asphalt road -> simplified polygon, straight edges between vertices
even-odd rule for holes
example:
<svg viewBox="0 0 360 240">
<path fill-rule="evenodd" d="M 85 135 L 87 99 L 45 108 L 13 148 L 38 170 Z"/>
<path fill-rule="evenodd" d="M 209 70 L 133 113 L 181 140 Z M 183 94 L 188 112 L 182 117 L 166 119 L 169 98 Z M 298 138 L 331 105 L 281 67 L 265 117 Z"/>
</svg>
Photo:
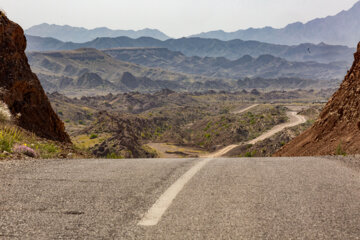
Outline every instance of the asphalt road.
<svg viewBox="0 0 360 240">
<path fill-rule="evenodd" d="M 335 160 L 316 158 L 294 158 L 226 159 L 168 159 L 94 160 L 49 160 L 0 162 L 0 239 L 360 239 L 360 173 Z M 174 197 L 157 223 L 151 226 L 144 226 L 140 224 L 142 220 L 163 195 L 175 193 Z"/>
</svg>

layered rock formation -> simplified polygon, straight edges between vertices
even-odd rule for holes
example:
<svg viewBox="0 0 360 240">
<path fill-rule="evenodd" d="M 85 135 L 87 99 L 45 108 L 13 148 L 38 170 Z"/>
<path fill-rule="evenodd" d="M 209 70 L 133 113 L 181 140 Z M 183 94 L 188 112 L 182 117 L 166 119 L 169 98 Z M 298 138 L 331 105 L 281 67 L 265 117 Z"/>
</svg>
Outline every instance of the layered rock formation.
<svg viewBox="0 0 360 240">
<path fill-rule="evenodd" d="M 0 99 L 4 101 L 8 106 L 12 114 L 17 117 L 17 121 L 18 125 L 43 137 L 53 140 L 64 142 L 70 142 L 70 138 L 65 131 L 63 122 L 61 121 L 53 110 L 47 97 L 36 75 L 31 70 L 26 56 L 24 52 L 26 47 L 26 39 L 23 31 L 21 27 L 7 18 L 4 14 L 0 12 L 0 86 L 1 90 Z"/>
<path fill-rule="evenodd" d="M 355 59 L 350 71 L 347 74 L 338 91 L 332 97 L 322 111 L 319 118 L 312 127 L 283 147 L 280 151 L 275 154 L 277 156 L 298 156 L 321 155 L 343 154 L 344 153 L 351 154 L 360 153 L 360 42 L 357 47 L 357 51 L 354 55 Z"/>
</svg>

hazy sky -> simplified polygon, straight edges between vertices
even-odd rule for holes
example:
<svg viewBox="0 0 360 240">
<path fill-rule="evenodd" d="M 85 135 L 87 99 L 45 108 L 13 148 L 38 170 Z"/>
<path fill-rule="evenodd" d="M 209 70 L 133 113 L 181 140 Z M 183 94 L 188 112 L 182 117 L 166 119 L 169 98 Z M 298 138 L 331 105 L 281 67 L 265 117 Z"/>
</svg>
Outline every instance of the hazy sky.
<svg viewBox="0 0 360 240">
<path fill-rule="evenodd" d="M 132 29 L 155 28 L 160 30 L 172 37 L 180 37 L 202 32 L 221 29 L 228 31 L 234 31 L 251 27 L 262 27 L 266 26 L 283 27 L 289 23 L 298 21 L 305 22 L 314 18 L 334 15 L 342 10 L 348 10 L 357 0 L 0 0 L 0 8 L 4 9 L 9 17 L 25 28 L 42 23 L 65 24 L 92 28 L 105 26 L 114 29 Z"/>
</svg>

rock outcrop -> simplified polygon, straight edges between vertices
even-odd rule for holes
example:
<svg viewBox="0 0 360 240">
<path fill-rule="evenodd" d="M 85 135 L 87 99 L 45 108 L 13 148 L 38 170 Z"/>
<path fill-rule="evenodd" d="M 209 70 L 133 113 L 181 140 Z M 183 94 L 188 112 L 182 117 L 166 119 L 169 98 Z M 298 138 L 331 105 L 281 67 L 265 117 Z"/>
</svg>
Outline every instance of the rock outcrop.
<svg viewBox="0 0 360 240">
<path fill-rule="evenodd" d="M 331 98 L 322 111 L 318 119 L 313 126 L 288 144 L 275 154 L 275 156 L 308 156 L 341 154 L 345 153 L 350 154 L 355 154 L 360 153 L 360 42 L 357 47 L 357 51 L 354 55 L 355 60 L 351 68 L 348 72 L 338 91 Z"/>
<path fill-rule="evenodd" d="M 94 116 L 98 121 L 87 128 L 81 131 L 80 134 L 101 133 L 106 133 L 112 135 L 109 138 L 91 148 L 93 154 L 98 157 L 106 157 L 119 156 L 127 158 L 153 158 L 157 155 L 142 145 L 146 134 L 152 135 L 149 132 L 153 133 L 151 129 L 156 129 L 161 123 L 165 123 L 168 119 L 164 119 L 160 118 L 151 120 L 123 115 L 112 115 L 105 111 L 101 111 Z"/>
<path fill-rule="evenodd" d="M 7 18 L 4 13 L 0 12 L 0 86 L 1 90 L 0 99 L 4 101 L 8 106 L 12 114 L 17 117 L 17 121 L 18 125 L 40 136 L 53 140 L 64 142 L 70 142 L 70 138 L 65 131 L 63 122 L 59 118 L 53 110 L 47 97 L 36 75 L 31 70 L 25 53 L 26 43 L 26 39 L 22 28 L 18 25 Z"/>
</svg>

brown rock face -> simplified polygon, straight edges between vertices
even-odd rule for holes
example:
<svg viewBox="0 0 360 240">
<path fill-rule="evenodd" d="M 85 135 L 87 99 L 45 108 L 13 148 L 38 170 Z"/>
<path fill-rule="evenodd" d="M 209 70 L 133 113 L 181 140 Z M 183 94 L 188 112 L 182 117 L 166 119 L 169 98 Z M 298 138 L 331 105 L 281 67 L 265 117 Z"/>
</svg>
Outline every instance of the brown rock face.
<svg viewBox="0 0 360 240">
<path fill-rule="evenodd" d="M 31 70 L 26 56 L 24 52 L 26 47 L 26 39 L 23 31 L 21 27 L 8 19 L 5 15 L 0 12 L 0 86 L 1 90 L 0 99 L 6 103 L 14 116 L 19 114 L 18 125 L 37 134 L 42 137 L 63 142 L 70 142 L 70 139 L 64 129 L 64 125 L 53 110 L 47 97 L 36 75 Z"/>
<path fill-rule="evenodd" d="M 318 119 L 312 127 L 308 130 L 283 147 L 275 156 L 302 156 L 331 155 L 343 152 L 350 154 L 360 153 L 360 42 L 357 47 L 357 51 L 354 55 L 355 59 L 353 65 L 341 85 L 339 89 L 332 97 L 324 108 Z"/>
</svg>

